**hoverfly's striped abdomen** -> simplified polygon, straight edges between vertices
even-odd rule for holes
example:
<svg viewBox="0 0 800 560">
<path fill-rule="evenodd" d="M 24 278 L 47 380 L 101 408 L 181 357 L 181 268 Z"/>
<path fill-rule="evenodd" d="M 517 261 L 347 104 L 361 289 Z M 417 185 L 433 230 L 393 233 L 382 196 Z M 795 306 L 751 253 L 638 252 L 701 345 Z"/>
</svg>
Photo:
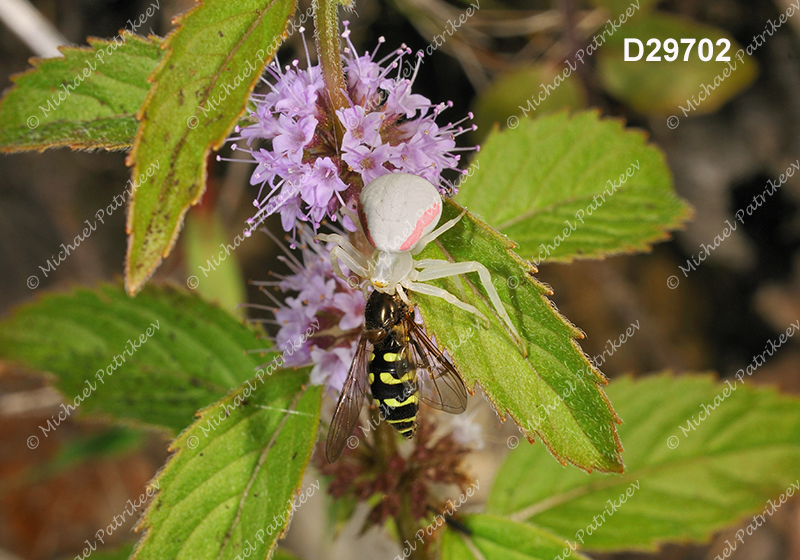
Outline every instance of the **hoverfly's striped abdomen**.
<svg viewBox="0 0 800 560">
<path fill-rule="evenodd" d="M 382 420 L 387 421 L 406 438 L 410 439 L 415 435 L 420 400 L 433 408 L 455 414 L 463 413 L 467 405 L 467 391 L 462 379 L 449 360 L 414 320 L 414 310 L 396 294 L 387 294 L 376 290 L 371 293 L 365 307 L 363 331 L 332 420 L 326 444 L 326 458 L 331 464 L 342 454 L 357 423 L 368 383 Z"/>
<path fill-rule="evenodd" d="M 398 331 L 393 329 L 386 339 L 375 346 L 369 364 L 369 379 L 371 391 L 383 419 L 388 422 L 406 438 L 412 438 L 416 430 L 416 418 L 419 406 L 416 391 L 416 378 L 415 371 L 410 365 L 403 345 L 397 340 Z"/>
</svg>

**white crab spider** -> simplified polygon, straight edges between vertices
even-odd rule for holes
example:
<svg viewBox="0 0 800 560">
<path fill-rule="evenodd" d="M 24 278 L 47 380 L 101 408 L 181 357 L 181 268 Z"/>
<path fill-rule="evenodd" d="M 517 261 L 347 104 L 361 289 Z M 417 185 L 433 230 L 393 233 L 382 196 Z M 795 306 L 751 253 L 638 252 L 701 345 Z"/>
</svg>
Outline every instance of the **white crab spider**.
<svg viewBox="0 0 800 560">
<path fill-rule="evenodd" d="M 460 286 L 459 275 L 477 272 L 493 306 L 521 347 L 520 338 L 492 282 L 488 269 L 478 261 L 456 262 L 434 259 L 413 260 L 415 256 L 440 235 L 454 226 L 466 212 L 436 228 L 442 213 L 442 199 L 437 189 L 427 180 L 411 174 L 396 173 L 381 176 L 364 187 L 360 195 L 362 213 L 359 220 L 353 215 L 354 224 L 363 226 L 363 232 L 374 248 L 372 256 L 367 260 L 344 236 L 319 234 L 318 239 L 336 244 L 330 252 L 331 263 L 336 274 L 347 281 L 339 265 L 340 260 L 354 274 L 368 280 L 376 290 L 392 295 L 396 293 L 405 303 L 410 304 L 406 291 L 439 297 L 461 309 L 487 320 L 479 310 L 445 290 L 423 282 L 448 277 L 455 277 Z"/>
</svg>

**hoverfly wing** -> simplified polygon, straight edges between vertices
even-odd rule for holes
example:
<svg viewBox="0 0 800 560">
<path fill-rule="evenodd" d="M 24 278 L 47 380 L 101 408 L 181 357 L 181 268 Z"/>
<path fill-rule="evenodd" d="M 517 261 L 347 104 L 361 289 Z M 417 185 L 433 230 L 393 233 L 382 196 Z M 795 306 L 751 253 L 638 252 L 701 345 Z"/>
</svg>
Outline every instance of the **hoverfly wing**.
<svg viewBox="0 0 800 560">
<path fill-rule="evenodd" d="M 420 400 L 429 406 L 453 414 L 460 414 L 466 410 L 467 402 L 467 390 L 459 374 L 451 363 L 428 337 L 417 323 L 413 321 L 413 313 L 405 322 L 409 337 L 409 350 L 417 371 L 417 381 Z"/>
<path fill-rule="evenodd" d="M 342 452 L 348 439 L 352 434 L 359 417 L 367 387 L 367 370 L 371 345 L 363 334 L 358 344 L 354 359 L 346 379 L 332 419 L 326 444 L 326 457 L 329 463 L 335 462 Z"/>
</svg>

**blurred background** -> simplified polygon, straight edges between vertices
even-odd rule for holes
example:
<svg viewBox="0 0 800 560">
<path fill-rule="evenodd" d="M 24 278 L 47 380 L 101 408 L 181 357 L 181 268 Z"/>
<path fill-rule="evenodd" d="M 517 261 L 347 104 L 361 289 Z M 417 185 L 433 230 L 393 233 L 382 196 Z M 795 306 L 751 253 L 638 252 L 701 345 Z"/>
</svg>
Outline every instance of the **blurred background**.
<svg viewBox="0 0 800 560">
<path fill-rule="evenodd" d="M 567 264 L 542 262 L 538 277 L 556 291 L 553 299 L 560 311 L 587 334 L 581 345 L 590 356 L 599 356 L 634 323 L 640 326 L 634 335 L 601 364 L 608 378 L 659 371 L 712 371 L 729 378 L 800 315 L 800 175 L 794 175 L 686 278 L 679 267 L 722 232 L 727 221 L 800 157 L 800 16 L 793 17 L 753 52 L 758 64 L 716 90 L 700 108 L 686 116 L 678 109 L 719 71 L 680 82 L 666 65 L 634 63 L 620 69 L 621 54 L 605 44 L 530 116 L 555 110 L 591 107 L 646 131 L 665 153 L 679 194 L 695 207 L 694 218 L 670 240 L 656 245 L 652 253 Z M 56 412 L 62 400 L 44 378 L 0 362 L 0 559 L 40 560 L 78 557 L 94 534 L 137 496 L 167 458 L 165 435 L 91 420 L 70 418 L 34 451 L 24 445 L 25 438 Z M 83 230 L 83 222 L 121 193 L 128 178 L 124 153 L 58 151 L 0 156 L 0 316 L 48 291 L 121 280 L 125 252 L 124 211 L 119 210 L 46 278 L 38 268 Z M 480 9 L 422 63 L 414 88 L 435 102 L 454 100 L 453 122 L 472 110 L 480 129 L 463 143 L 479 143 L 492 126 L 501 126 L 564 68 L 564 59 L 589 42 L 629 1 L 520 1 L 480 0 Z M 232 243 L 252 211 L 251 165 L 210 160 L 209 187 L 201 205 L 191 210 L 177 248 L 155 276 L 181 285 L 225 243 Z M 424 48 L 469 6 L 468 0 L 359 0 L 350 20 L 358 50 L 371 50 L 382 35 L 391 49 L 405 42 L 415 51 Z M 677 15 L 690 26 L 709 26 L 745 47 L 790 5 L 786 0 L 639 0 L 657 21 L 674 22 Z M 241 245 L 197 290 L 235 314 L 260 318 L 264 312 L 237 303 L 270 304 L 249 282 L 283 270 L 275 243 L 258 233 Z M 68 45 L 85 45 L 86 36 L 111 37 L 146 10 L 150 1 L 43 0 L 32 3 Z M 319 495 L 295 517 L 286 547 L 303 558 L 391 558 L 398 550 L 377 531 L 360 538 L 356 521 L 332 545 L 321 505 L 326 498 Z M 794 499 L 730 557 L 736 560 L 800 559 L 800 508 Z M 489 477 L 497 468 L 514 427 L 500 424 L 483 399 L 471 399 L 470 417 L 482 428 L 483 449 L 469 457 L 473 472 Z M 786 393 L 800 394 L 800 348 L 793 338 L 753 376 L 753 383 L 774 385 Z M 0 22 L 0 89 L 11 87 L 10 76 L 28 69 L 33 47 Z M 667 546 L 656 554 L 626 554 L 616 558 L 714 559 L 736 527 L 705 546 Z M 164 36 L 171 28 L 171 17 L 193 6 L 190 0 L 161 0 L 159 9 L 140 31 Z M 279 54 L 284 61 L 303 52 L 300 34 L 293 36 Z M 115 545 L 135 541 L 130 520 L 106 543 Z M 41 283 L 33 290 L 25 283 L 36 273 Z M 678 288 L 667 287 L 671 275 L 680 278 Z M 671 115 L 679 116 L 678 127 L 666 126 Z M 265 223 L 273 231 L 281 231 L 279 222 Z M 629 36 L 623 25 L 614 40 Z"/>
</svg>

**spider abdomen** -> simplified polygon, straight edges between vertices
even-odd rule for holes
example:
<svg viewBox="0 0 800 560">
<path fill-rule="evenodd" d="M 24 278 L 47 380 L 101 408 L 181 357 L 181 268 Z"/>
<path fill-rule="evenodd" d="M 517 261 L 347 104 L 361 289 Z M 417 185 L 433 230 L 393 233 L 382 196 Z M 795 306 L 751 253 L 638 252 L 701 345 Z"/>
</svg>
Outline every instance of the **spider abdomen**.
<svg viewBox="0 0 800 560">
<path fill-rule="evenodd" d="M 436 187 L 422 177 L 404 173 L 394 173 L 381 176 L 364 187 L 360 194 L 361 210 L 360 217 L 366 235 L 373 246 L 380 251 L 396 253 L 410 251 L 426 235 L 434 230 L 442 214 L 442 199 Z"/>
</svg>

